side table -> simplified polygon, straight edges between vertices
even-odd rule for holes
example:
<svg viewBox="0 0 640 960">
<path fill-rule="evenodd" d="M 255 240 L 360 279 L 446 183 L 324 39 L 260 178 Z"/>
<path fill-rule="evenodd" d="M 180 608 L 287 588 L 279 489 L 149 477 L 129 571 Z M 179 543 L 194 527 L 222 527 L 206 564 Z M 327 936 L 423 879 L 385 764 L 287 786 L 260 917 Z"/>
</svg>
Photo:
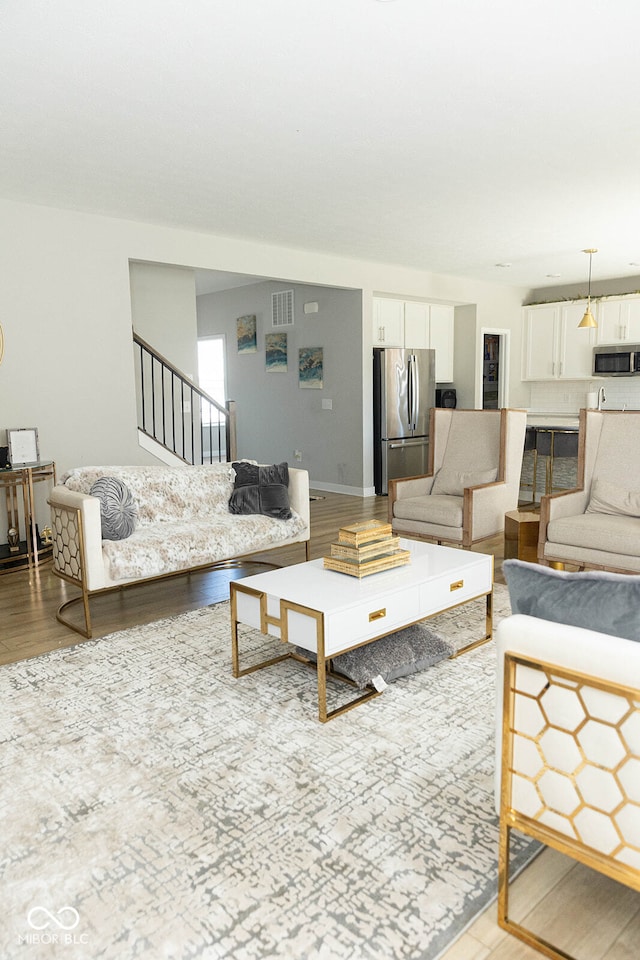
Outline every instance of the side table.
<svg viewBox="0 0 640 960">
<path fill-rule="evenodd" d="M 38 535 L 37 512 L 34 490 L 37 484 L 47 482 L 53 487 L 56 481 L 55 463 L 51 461 L 39 461 L 0 469 L 0 490 L 4 488 L 5 494 L 7 530 L 12 528 L 18 531 L 18 550 L 12 550 L 9 542 L 0 542 L 0 574 L 8 573 L 26 566 L 37 566 L 49 559 L 52 554 L 52 544 L 43 544 Z"/>
<path fill-rule="evenodd" d="M 516 559 L 537 563 L 537 552 L 539 533 L 539 513 L 529 510 L 515 510 L 505 513 L 504 544 L 504 559 Z"/>
</svg>

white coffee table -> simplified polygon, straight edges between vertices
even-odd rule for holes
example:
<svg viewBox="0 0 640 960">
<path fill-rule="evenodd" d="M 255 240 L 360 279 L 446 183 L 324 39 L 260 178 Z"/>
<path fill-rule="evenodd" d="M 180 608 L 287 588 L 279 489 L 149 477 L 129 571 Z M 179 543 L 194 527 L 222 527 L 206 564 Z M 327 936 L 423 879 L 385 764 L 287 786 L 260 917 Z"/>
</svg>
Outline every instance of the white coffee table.
<svg viewBox="0 0 640 960">
<path fill-rule="evenodd" d="M 328 713 L 326 699 L 326 677 L 332 657 L 477 598 L 486 596 L 485 635 L 456 652 L 455 656 L 491 640 L 492 629 L 493 556 L 411 540 L 400 540 L 400 547 L 411 551 L 411 563 L 361 579 L 325 569 L 321 559 L 281 568 L 234 581 L 230 583 L 232 656 L 233 675 L 237 678 L 296 655 L 292 647 L 296 646 L 314 654 L 316 659 L 319 719 L 324 722 L 380 694 L 372 689 Z M 280 639 L 290 647 L 282 654 L 241 670 L 240 664 L 238 624 L 243 624 Z"/>
</svg>

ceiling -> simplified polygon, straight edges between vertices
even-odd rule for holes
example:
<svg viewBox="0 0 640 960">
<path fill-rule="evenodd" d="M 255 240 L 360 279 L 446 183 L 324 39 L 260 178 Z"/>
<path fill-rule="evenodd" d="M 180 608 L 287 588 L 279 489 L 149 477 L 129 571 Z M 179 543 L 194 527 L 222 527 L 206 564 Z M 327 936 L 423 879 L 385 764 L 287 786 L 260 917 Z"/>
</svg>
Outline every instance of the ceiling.
<svg viewBox="0 0 640 960">
<path fill-rule="evenodd" d="M 509 285 L 535 288 L 584 281 L 589 267 L 583 247 L 600 249 L 593 261 L 593 279 L 640 274 L 640 104 L 637 60 L 640 8 L 637 0 L 447 0 L 188 0 L 111 0 L 103 4 L 82 0 L 4 0 L 0 5 L 0 197 L 396 264 Z"/>
</svg>

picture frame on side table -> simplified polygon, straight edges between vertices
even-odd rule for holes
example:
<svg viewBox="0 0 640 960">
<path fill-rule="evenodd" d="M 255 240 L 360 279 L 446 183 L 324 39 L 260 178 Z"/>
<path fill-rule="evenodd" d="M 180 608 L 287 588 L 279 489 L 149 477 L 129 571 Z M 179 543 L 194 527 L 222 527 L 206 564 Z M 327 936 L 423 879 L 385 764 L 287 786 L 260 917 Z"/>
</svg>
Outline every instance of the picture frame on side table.
<svg viewBox="0 0 640 960">
<path fill-rule="evenodd" d="M 39 462 L 39 455 L 38 432 L 38 428 L 7 428 L 7 438 L 10 464 L 13 466 Z"/>
</svg>

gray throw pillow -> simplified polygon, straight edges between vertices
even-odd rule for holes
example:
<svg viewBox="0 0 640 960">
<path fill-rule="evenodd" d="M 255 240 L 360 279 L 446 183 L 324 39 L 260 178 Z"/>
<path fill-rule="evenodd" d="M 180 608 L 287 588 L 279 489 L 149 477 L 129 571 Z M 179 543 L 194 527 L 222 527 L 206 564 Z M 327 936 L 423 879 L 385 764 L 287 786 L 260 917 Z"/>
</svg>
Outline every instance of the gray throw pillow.
<svg viewBox="0 0 640 960">
<path fill-rule="evenodd" d="M 122 481 L 113 477 L 101 477 L 90 488 L 90 495 L 99 498 L 102 530 L 102 539 L 113 540 L 120 540 L 128 538 L 134 532 L 137 515 L 137 507 L 130 490 Z"/>
<path fill-rule="evenodd" d="M 503 570 L 509 591 L 512 612 L 579 627 L 640 642 L 640 576 L 597 571 L 567 572 L 514 559 L 504 561 Z"/>
<path fill-rule="evenodd" d="M 291 513 L 288 490 L 289 481 L 288 462 L 270 465 L 259 465 L 243 461 L 231 463 L 235 473 L 234 489 L 229 500 L 229 511 L 233 514 L 261 514 L 278 519 L 290 519 Z"/>
<path fill-rule="evenodd" d="M 402 630 L 332 658 L 332 663 L 335 670 L 352 680 L 360 689 L 371 685 L 374 677 L 381 676 L 386 683 L 427 668 L 444 659 L 449 658 L 454 651 L 454 646 L 423 623 L 417 623 Z M 298 653 L 315 662 L 315 654 L 301 648 L 296 648 Z"/>
</svg>

